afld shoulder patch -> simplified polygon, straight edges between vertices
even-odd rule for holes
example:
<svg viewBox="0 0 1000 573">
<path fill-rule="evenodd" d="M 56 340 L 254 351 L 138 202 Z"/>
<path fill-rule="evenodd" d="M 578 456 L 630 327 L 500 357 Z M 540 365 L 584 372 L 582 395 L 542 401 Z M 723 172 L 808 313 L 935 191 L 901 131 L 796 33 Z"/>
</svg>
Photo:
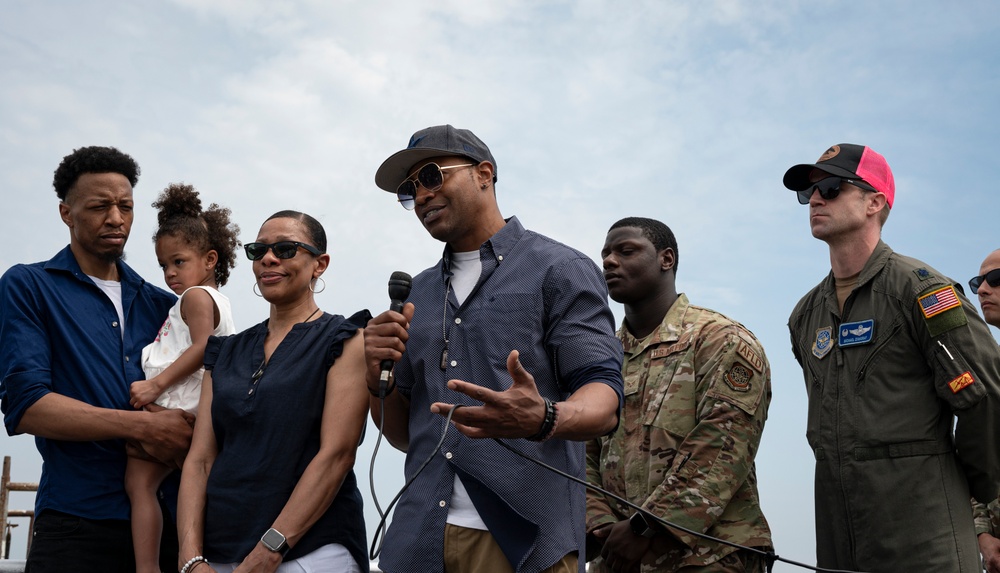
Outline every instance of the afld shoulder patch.
<svg viewBox="0 0 1000 573">
<path fill-rule="evenodd" d="M 832 326 L 827 326 L 816 330 L 816 337 L 812 346 L 812 354 L 819 359 L 823 358 L 829 353 L 832 348 Z"/>
<path fill-rule="evenodd" d="M 968 320 L 964 311 L 960 300 L 953 285 L 940 286 L 918 296 L 918 303 L 930 336 L 935 337 L 954 328 L 967 324 Z"/>
</svg>

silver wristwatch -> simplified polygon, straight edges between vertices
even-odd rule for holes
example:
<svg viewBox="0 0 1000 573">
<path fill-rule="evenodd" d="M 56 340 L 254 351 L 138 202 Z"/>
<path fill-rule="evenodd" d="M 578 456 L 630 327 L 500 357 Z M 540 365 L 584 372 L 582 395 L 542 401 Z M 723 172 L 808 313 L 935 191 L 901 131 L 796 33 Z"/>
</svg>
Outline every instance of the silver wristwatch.
<svg viewBox="0 0 1000 573">
<path fill-rule="evenodd" d="M 285 536 L 275 529 L 271 527 L 262 537 L 260 541 L 268 550 L 284 555 L 289 549 Z"/>
</svg>

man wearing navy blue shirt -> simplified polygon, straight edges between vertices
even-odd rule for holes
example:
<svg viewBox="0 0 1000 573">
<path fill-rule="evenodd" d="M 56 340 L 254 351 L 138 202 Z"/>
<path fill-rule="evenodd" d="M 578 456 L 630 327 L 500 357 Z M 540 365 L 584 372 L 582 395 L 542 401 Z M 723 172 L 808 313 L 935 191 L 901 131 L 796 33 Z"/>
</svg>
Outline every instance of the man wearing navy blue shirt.
<svg viewBox="0 0 1000 573">
<path fill-rule="evenodd" d="M 44 463 L 35 506 L 36 518 L 27 567 L 29 573 L 134 571 L 128 500 L 123 487 L 127 439 L 154 458 L 178 467 L 190 443 L 192 419 L 181 410 L 150 412 L 133 410 L 129 404 L 129 383 L 142 377 L 141 350 L 153 340 L 176 297 L 147 283 L 121 260 L 133 218 L 133 188 L 140 170 L 132 158 L 112 147 L 84 147 L 65 157 L 55 173 L 54 184 L 59 200 L 59 212 L 70 233 L 70 244 L 48 261 L 11 267 L 0 279 L 0 401 L 8 434 L 32 433 Z M 163 563 L 176 563 L 176 552 L 164 557 Z"/>
<path fill-rule="evenodd" d="M 414 278 L 410 296 L 401 313 L 386 311 L 371 321 L 364 334 L 372 415 L 392 444 L 406 453 L 406 479 L 415 479 L 396 508 L 379 565 L 386 572 L 583 572 L 585 492 L 582 486 L 531 463 L 488 438 L 500 438 L 516 450 L 584 480 L 585 474 L 584 441 L 615 430 L 622 398 L 621 347 L 617 340 L 603 276 L 593 261 L 580 252 L 524 228 L 515 217 L 504 220 L 495 198 L 496 162 L 486 145 L 471 132 L 448 125 L 427 128 L 414 134 L 407 148 L 389 157 L 376 172 L 376 185 L 396 195 L 403 207 L 413 210 L 430 235 L 446 244 L 441 261 Z M 380 389 L 380 362 L 385 358 L 396 362 L 391 381 Z M 449 428 L 443 422 L 454 405 L 459 405 Z M 432 461 L 417 476 L 418 470 L 427 458 Z M 434 450 L 444 431 L 443 445 Z"/>
</svg>

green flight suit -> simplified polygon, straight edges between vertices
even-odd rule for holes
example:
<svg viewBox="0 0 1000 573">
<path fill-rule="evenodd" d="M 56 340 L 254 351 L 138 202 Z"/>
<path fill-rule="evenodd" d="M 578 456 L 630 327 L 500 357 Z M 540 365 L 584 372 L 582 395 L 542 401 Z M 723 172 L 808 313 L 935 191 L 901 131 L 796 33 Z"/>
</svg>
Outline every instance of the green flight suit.
<svg viewBox="0 0 1000 573">
<path fill-rule="evenodd" d="M 789 320 L 793 352 L 803 369 L 808 397 L 807 439 L 815 454 L 815 510 L 818 566 L 873 572 L 928 571 L 981 572 L 969 493 L 985 503 L 996 498 L 1000 487 L 1000 355 L 984 321 L 953 281 L 915 259 L 896 254 L 881 240 L 859 275 L 857 286 L 845 301 L 843 315 L 839 311 L 832 273 L 797 304 Z"/>
</svg>

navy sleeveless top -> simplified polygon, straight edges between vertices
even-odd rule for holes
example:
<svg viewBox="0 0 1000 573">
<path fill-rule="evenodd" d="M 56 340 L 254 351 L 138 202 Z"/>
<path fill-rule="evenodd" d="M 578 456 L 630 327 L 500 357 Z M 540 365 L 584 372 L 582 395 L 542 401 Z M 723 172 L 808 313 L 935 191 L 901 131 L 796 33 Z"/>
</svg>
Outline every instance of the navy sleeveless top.
<svg viewBox="0 0 1000 573">
<path fill-rule="evenodd" d="M 212 421 L 219 453 L 212 467 L 207 483 L 204 543 L 204 555 L 211 561 L 222 563 L 240 562 L 248 555 L 284 507 L 308 464 L 319 451 L 327 372 L 342 351 L 344 342 L 364 327 L 372 315 L 365 309 L 346 319 L 339 315 L 324 314 L 313 322 L 296 324 L 274 351 L 261 376 L 254 376 L 263 363 L 267 321 L 234 336 L 209 338 L 204 363 L 213 376 Z M 324 545 L 337 542 L 348 549 L 363 571 L 369 569 L 362 501 L 355 475 L 350 469 L 329 509 L 285 556 L 286 560 L 298 558 Z"/>
</svg>

